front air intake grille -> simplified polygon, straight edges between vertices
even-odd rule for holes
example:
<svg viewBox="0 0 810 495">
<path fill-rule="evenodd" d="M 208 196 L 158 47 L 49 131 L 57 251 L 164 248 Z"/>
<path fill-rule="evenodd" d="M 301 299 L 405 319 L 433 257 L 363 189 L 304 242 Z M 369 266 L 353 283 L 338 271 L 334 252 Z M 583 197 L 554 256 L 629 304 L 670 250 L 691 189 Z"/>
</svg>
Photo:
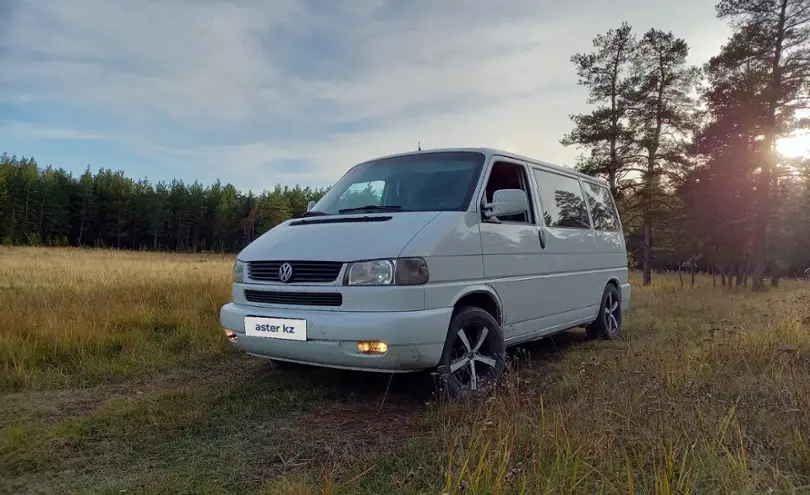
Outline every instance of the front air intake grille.
<svg viewBox="0 0 810 495">
<path fill-rule="evenodd" d="M 246 289 L 244 292 L 247 301 L 257 303 L 284 305 L 328 306 L 335 307 L 342 305 L 342 293 L 289 292 L 279 291 L 267 291 Z"/>
<path fill-rule="evenodd" d="M 248 277 L 253 280 L 258 281 L 262 281 L 292 283 L 330 283 L 336 280 L 342 267 L 342 262 L 316 261 L 254 261 L 248 263 Z M 289 278 L 285 280 L 280 279 L 280 268 L 287 262 L 292 268 Z"/>
</svg>

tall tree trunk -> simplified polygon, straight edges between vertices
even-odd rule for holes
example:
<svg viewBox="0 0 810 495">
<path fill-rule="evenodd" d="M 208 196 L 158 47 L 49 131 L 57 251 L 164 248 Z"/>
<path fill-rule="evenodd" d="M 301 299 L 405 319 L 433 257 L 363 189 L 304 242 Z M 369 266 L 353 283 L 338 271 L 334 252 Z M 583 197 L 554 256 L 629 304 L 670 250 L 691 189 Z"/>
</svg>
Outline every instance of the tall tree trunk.
<svg viewBox="0 0 810 495">
<path fill-rule="evenodd" d="M 38 232 L 42 241 L 43 239 L 44 238 L 42 229 L 44 216 L 44 210 L 45 198 L 46 192 L 43 191 L 40 209 L 39 219 Z"/>
<path fill-rule="evenodd" d="M 726 274 L 725 269 L 723 269 L 720 271 L 721 279 L 721 283 L 722 287 L 726 287 Z"/>
<path fill-rule="evenodd" d="M 683 263 L 679 262 L 677 271 L 678 273 L 680 284 L 681 289 L 685 288 L 684 287 L 684 282 L 682 270 L 682 264 Z"/>
<path fill-rule="evenodd" d="M 746 263 L 744 272 L 743 277 L 743 288 L 746 289 L 748 288 L 748 282 L 751 271 L 751 266 L 750 255 Z"/>
<path fill-rule="evenodd" d="M 775 145 L 778 131 L 776 119 L 779 95 L 783 86 L 781 61 L 785 34 L 786 15 L 788 0 L 781 0 L 780 5 L 780 12 L 776 32 L 769 84 L 767 125 L 763 145 L 765 158 L 762 163 L 761 181 L 758 190 L 759 196 L 755 229 L 754 252 L 754 261 L 752 281 L 752 291 L 762 291 L 767 264 L 770 239 L 771 193 L 772 172 L 775 159 Z"/>
<path fill-rule="evenodd" d="M 752 279 L 752 291 L 761 291 L 763 287 L 763 282 L 767 266 L 768 256 L 768 247 L 770 240 L 769 230 L 771 205 L 770 190 L 770 165 L 763 165 L 762 170 L 762 178 L 759 187 L 759 200 L 757 217 L 755 225 L 753 268 Z M 773 140 L 767 148 L 773 148 Z"/>
<path fill-rule="evenodd" d="M 608 172 L 609 178 L 609 185 L 612 197 L 615 199 L 617 195 L 616 174 L 616 170 L 618 170 L 617 147 L 618 120 L 617 111 L 617 93 L 618 67 L 619 52 L 617 49 L 616 59 L 614 62 L 611 85 L 611 116 L 612 114 L 610 149 L 611 164 Z"/>
<path fill-rule="evenodd" d="M 647 286 L 651 284 L 651 276 L 652 232 L 651 221 L 647 218 L 644 219 L 644 238 L 643 261 L 643 285 Z"/>
<path fill-rule="evenodd" d="M 694 262 L 690 264 L 691 274 L 690 287 L 694 289 L 695 285 L 696 271 Z"/>
<path fill-rule="evenodd" d="M 80 229 L 78 239 L 78 246 L 81 247 L 82 245 L 82 240 L 84 227 L 84 223 L 85 219 L 84 214 L 82 214 L 80 224 Z"/>
<path fill-rule="evenodd" d="M 26 183 L 26 190 L 24 215 L 22 229 L 22 234 L 27 237 L 29 228 L 28 221 L 29 223 L 29 212 L 30 192 L 31 188 L 30 183 Z"/>
<path fill-rule="evenodd" d="M 652 209 L 653 209 L 652 198 L 653 184 L 652 186 L 654 161 L 654 152 L 650 151 L 648 158 L 648 170 L 644 192 L 645 196 L 644 199 L 643 230 L 644 237 L 643 254 L 643 286 L 651 285 L 651 272 L 653 240 Z"/>
<path fill-rule="evenodd" d="M 611 163 L 608 173 L 610 190 L 614 200 L 617 195 L 616 173 L 620 167 L 617 150 L 618 140 L 620 115 L 618 110 L 619 80 L 621 60 L 626 48 L 626 40 L 617 48 L 613 62 L 611 78 L 611 126 L 610 155 Z"/>
<path fill-rule="evenodd" d="M 85 221 L 86 215 L 86 209 L 87 203 L 86 196 L 83 200 L 81 218 L 80 223 L 80 227 L 78 239 L 78 244 L 80 248 L 82 245 L 82 241 Z"/>
<path fill-rule="evenodd" d="M 618 189 L 616 181 L 616 173 L 613 169 L 608 172 L 608 179 L 610 186 L 610 190 L 611 194 L 615 201 L 617 197 Z"/>
<path fill-rule="evenodd" d="M 661 133 L 663 126 L 663 110 L 664 92 L 666 73 L 663 67 L 659 65 L 660 75 L 660 80 L 658 84 L 656 107 L 656 126 L 650 143 L 647 148 L 647 167 L 645 181 L 646 197 L 644 198 L 646 202 L 644 218 L 644 278 L 643 285 L 651 285 L 651 276 L 650 269 L 652 253 L 653 233 L 653 221 L 652 217 L 653 205 L 653 194 L 657 185 L 655 174 L 655 169 L 657 154 L 660 144 Z"/>
</svg>

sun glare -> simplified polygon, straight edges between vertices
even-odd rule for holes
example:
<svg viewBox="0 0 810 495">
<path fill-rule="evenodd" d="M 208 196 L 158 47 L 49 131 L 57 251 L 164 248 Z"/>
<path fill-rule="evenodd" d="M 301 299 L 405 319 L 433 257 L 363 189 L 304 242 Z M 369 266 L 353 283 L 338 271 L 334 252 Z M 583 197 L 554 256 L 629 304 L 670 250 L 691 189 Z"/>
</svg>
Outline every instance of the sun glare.
<svg viewBox="0 0 810 495">
<path fill-rule="evenodd" d="M 776 144 L 777 151 L 782 155 L 789 158 L 804 157 L 810 157 L 810 131 L 804 131 L 802 132 L 794 132 L 791 136 L 778 140 Z"/>
</svg>

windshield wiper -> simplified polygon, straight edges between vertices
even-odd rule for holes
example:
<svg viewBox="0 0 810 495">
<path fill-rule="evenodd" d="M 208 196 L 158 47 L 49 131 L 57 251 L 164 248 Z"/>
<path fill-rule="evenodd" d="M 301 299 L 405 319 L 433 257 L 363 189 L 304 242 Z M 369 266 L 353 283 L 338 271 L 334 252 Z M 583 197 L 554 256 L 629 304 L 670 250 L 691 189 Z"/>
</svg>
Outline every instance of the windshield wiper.
<svg viewBox="0 0 810 495">
<path fill-rule="evenodd" d="M 302 215 L 301 214 L 301 218 L 307 217 L 324 216 L 329 215 L 328 213 L 320 211 L 315 210 L 311 210 L 309 211 L 308 211 Z"/>
<path fill-rule="evenodd" d="M 404 209 L 400 206 L 394 205 L 385 206 L 371 205 L 367 205 L 361 207 L 341 209 L 337 212 L 342 214 L 355 212 L 378 211 L 385 211 L 389 212 L 394 211 L 401 211 Z"/>
</svg>

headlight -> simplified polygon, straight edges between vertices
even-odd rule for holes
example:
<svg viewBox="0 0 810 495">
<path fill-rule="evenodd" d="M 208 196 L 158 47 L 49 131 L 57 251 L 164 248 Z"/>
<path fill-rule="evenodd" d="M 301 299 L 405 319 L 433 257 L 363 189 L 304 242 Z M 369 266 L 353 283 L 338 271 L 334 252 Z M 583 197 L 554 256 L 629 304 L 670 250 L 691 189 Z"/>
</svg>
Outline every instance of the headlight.
<svg viewBox="0 0 810 495">
<path fill-rule="evenodd" d="M 233 279 L 234 283 L 244 283 L 244 271 L 245 263 L 241 261 L 236 260 L 233 267 Z"/>
<path fill-rule="evenodd" d="M 349 267 L 346 273 L 346 285 L 389 285 L 393 283 L 394 279 L 394 263 L 390 260 L 375 260 L 352 263 Z"/>
<path fill-rule="evenodd" d="M 401 258 L 392 260 L 374 260 L 351 263 L 347 269 L 344 281 L 344 285 L 421 285 L 427 283 L 429 279 L 428 266 L 423 258 Z"/>
</svg>

